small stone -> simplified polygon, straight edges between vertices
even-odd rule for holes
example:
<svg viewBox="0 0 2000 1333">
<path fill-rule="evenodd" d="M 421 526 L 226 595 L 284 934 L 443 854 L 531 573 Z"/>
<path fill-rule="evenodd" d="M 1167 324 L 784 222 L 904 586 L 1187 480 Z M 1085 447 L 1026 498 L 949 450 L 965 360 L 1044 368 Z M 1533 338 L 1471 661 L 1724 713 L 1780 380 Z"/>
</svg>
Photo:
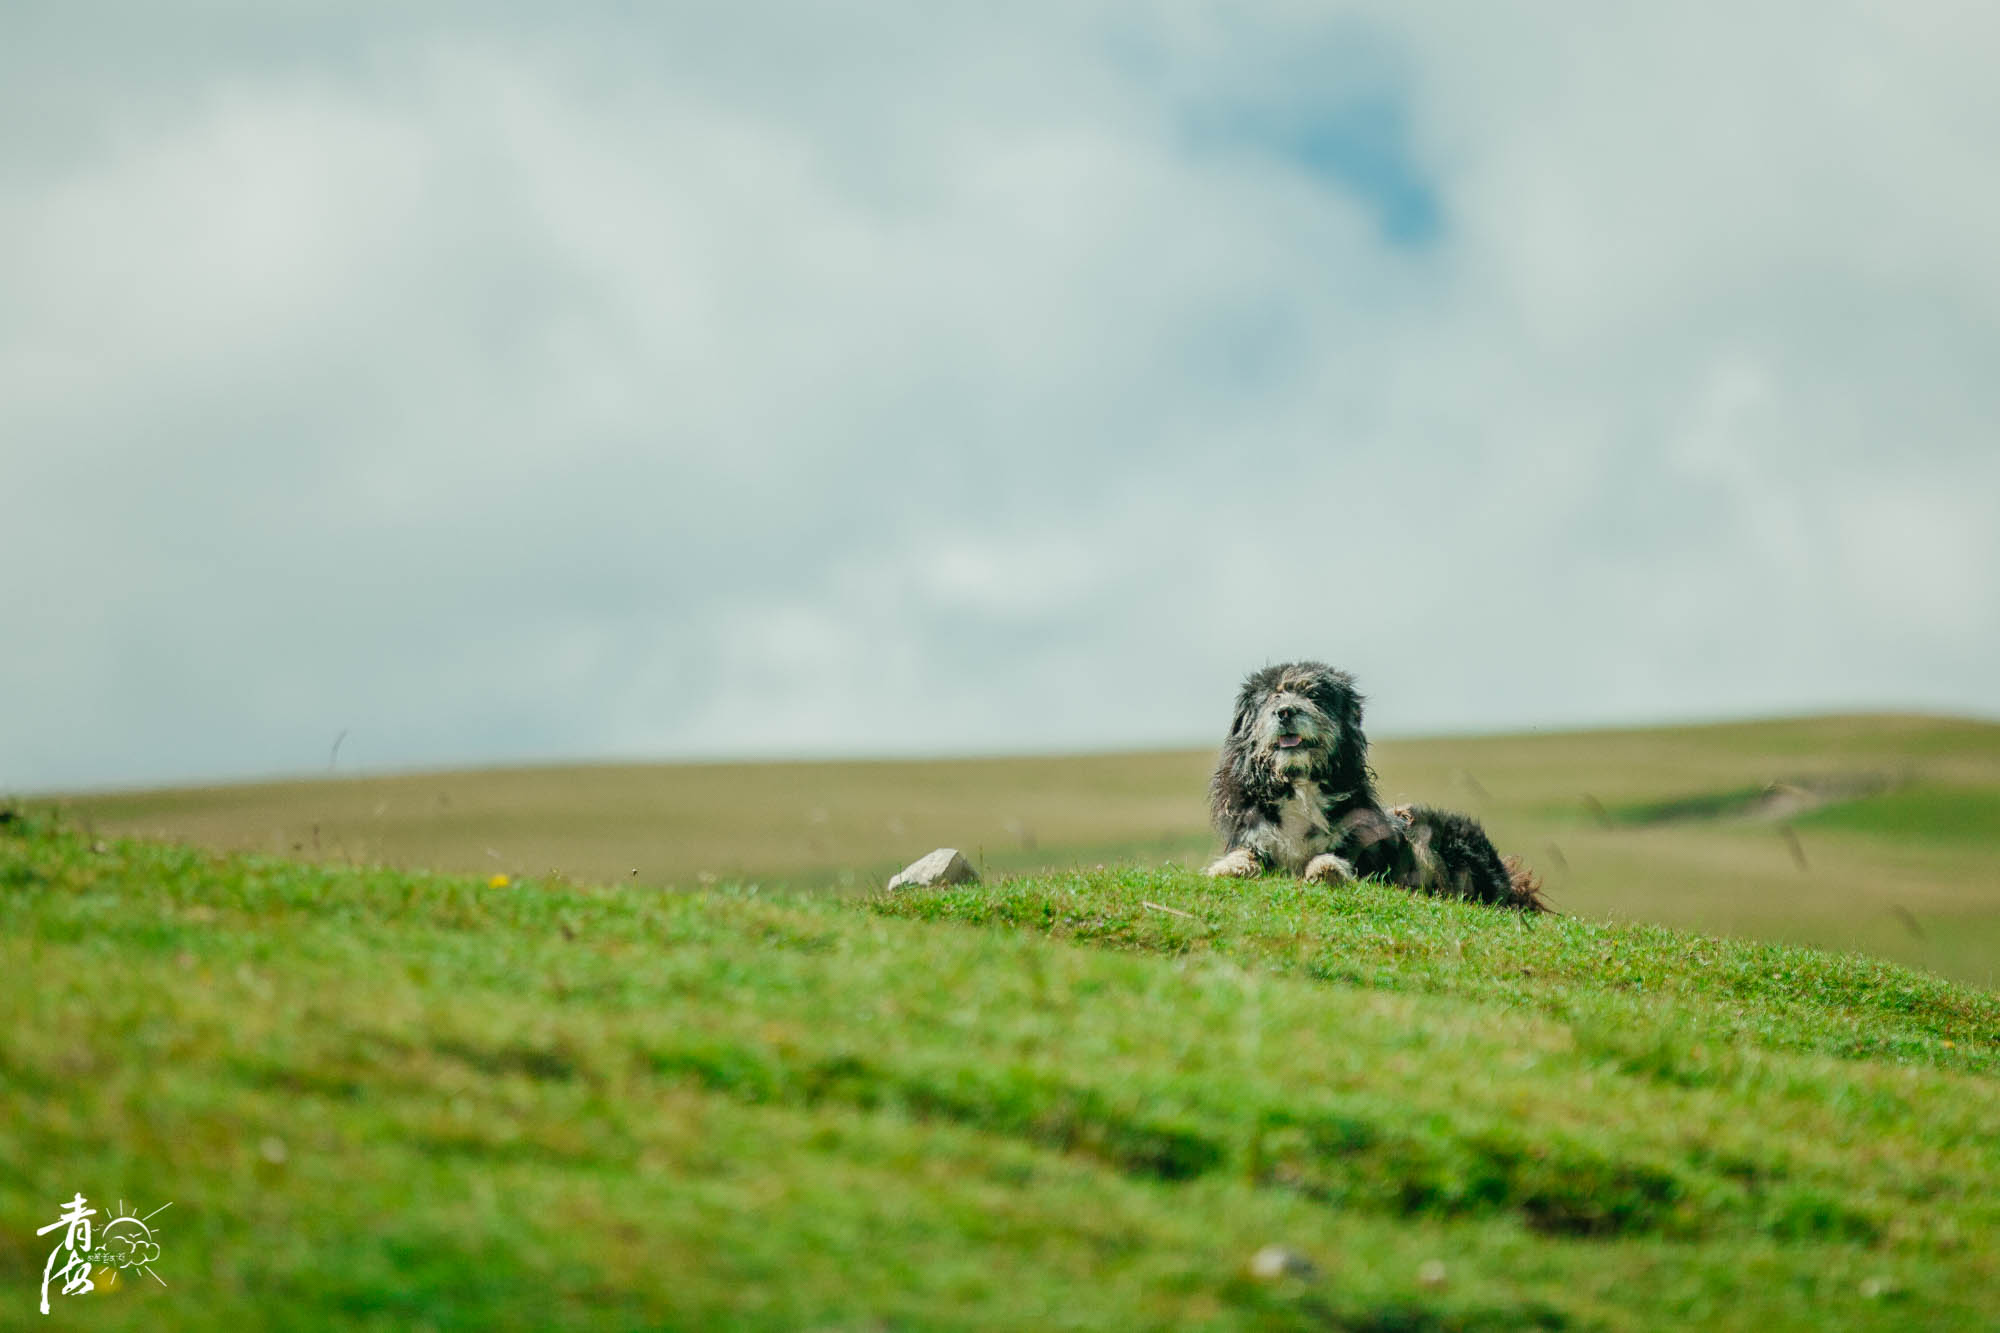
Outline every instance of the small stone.
<svg viewBox="0 0 2000 1333">
<path fill-rule="evenodd" d="M 1447 1279 L 1446 1267 L 1441 1260 L 1433 1259 L 1419 1265 L 1416 1276 L 1419 1286 L 1435 1290 L 1444 1286 Z"/>
<path fill-rule="evenodd" d="M 940 848 L 911 864 L 888 881 L 887 890 L 892 891 L 908 887 L 922 887 L 977 882 L 978 873 L 957 849 Z"/>
<path fill-rule="evenodd" d="M 1311 1282 L 1317 1275 L 1316 1266 L 1303 1254 L 1284 1246 L 1273 1244 L 1262 1248 L 1251 1257 L 1248 1266 L 1251 1276 L 1260 1281 L 1274 1282 L 1289 1276 Z"/>
<path fill-rule="evenodd" d="M 284 1163 L 288 1155 L 287 1147 L 281 1139 L 275 1136 L 265 1136 L 259 1146 L 261 1156 L 267 1161 L 275 1165 Z"/>
</svg>

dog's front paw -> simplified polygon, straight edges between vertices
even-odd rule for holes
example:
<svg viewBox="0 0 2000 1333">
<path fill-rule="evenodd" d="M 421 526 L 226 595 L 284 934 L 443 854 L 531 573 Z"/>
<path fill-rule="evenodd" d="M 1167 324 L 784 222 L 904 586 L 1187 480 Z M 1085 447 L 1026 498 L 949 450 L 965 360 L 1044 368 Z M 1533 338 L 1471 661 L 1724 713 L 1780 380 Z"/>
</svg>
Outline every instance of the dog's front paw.
<svg viewBox="0 0 2000 1333">
<path fill-rule="evenodd" d="M 1239 848 L 1226 854 L 1209 865 L 1203 873 L 1211 877 L 1253 877 L 1260 873 L 1262 867 L 1255 853 L 1246 848 Z"/>
<path fill-rule="evenodd" d="M 1337 885 L 1355 880 L 1354 867 L 1344 859 L 1332 853 L 1326 853 L 1314 857 L 1303 869 L 1302 878 L 1308 882 Z"/>
</svg>

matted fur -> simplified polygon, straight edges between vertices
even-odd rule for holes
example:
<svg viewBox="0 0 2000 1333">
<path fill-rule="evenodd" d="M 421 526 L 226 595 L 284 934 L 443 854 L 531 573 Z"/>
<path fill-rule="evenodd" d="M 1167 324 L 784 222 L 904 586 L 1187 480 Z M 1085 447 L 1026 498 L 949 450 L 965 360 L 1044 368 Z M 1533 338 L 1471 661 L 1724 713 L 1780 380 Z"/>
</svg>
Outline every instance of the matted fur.
<svg viewBox="0 0 2000 1333">
<path fill-rule="evenodd" d="M 1244 681 L 1210 787 L 1211 810 L 1225 842 L 1223 854 L 1206 869 L 1209 875 L 1253 875 L 1274 868 L 1326 883 L 1374 876 L 1413 890 L 1536 911 L 1546 911 L 1535 876 L 1517 861 L 1503 861 L 1476 819 L 1423 806 L 1382 807 L 1377 796 L 1361 723 L 1363 701 L 1351 676 L 1321 663 L 1306 661 L 1266 667 Z"/>
</svg>

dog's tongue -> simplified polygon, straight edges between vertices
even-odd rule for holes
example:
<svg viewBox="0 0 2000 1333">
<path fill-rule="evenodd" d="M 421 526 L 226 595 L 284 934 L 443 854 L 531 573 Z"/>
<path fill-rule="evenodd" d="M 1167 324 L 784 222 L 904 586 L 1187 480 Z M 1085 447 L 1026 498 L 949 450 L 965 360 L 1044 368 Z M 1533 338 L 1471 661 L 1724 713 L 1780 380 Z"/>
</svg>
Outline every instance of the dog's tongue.
<svg viewBox="0 0 2000 1333">
<path fill-rule="evenodd" d="M 1301 744 L 1302 737 L 1296 734 L 1284 734 L 1279 737 L 1277 743 L 1280 748 L 1293 748 Z"/>
</svg>

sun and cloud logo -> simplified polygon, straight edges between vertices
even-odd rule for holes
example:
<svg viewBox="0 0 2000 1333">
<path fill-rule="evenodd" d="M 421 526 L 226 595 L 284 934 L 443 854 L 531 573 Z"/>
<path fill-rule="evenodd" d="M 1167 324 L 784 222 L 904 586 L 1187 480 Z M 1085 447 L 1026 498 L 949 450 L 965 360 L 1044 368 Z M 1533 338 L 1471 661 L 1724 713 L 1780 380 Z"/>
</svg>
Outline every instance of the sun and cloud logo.
<svg viewBox="0 0 2000 1333">
<path fill-rule="evenodd" d="M 160 1250 L 152 1227 L 121 1199 L 116 1215 L 99 1231 L 99 1246 L 90 1256 L 92 1262 L 117 1270 L 140 1270 L 165 1285 L 150 1266 L 159 1260 Z M 167 1204 L 147 1215 L 148 1219 L 172 1204 Z"/>
</svg>

